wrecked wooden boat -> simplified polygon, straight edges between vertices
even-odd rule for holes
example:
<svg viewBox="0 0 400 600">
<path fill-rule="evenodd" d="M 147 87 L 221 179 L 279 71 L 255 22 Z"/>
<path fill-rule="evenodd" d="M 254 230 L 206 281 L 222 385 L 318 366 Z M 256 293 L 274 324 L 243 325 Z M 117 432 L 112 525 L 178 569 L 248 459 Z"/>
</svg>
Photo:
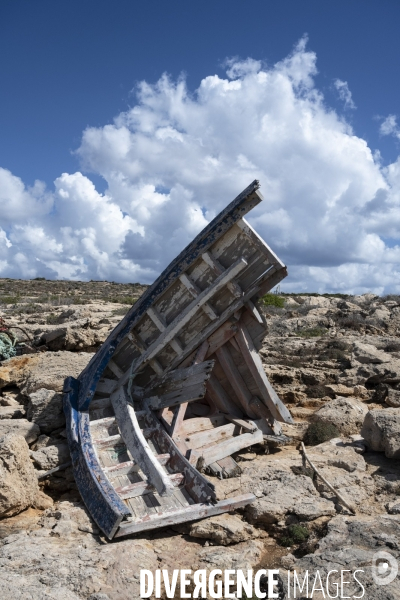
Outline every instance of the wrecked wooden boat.
<svg viewBox="0 0 400 600">
<path fill-rule="evenodd" d="M 277 443 L 282 439 L 281 422 L 293 422 L 290 413 L 275 392 L 265 374 L 258 352 L 266 332 L 266 322 L 257 307 L 257 301 L 287 275 L 285 266 L 245 220 L 243 216 L 262 200 L 258 182 L 254 181 L 206 227 L 164 271 L 129 311 L 77 379 L 69 377 L 64 384 L 64 408 L 67 420 L 67 432 L 76 483 L 89 512 L 109 539 L 217 514 L 244 506 L 255 499 L 251 493 L 217 501 L 214 487 L 203 473 L 205 468 L 222 477 L 237 473 L 239 468 L 231 455 L 254 444 Z"/>
</svg>

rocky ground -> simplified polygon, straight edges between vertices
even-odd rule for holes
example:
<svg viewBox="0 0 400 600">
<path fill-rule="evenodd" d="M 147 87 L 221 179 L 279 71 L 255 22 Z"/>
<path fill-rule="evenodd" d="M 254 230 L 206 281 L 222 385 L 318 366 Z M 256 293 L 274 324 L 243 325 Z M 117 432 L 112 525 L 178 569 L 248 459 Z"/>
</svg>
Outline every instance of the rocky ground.
<svg viewBox="0 0 400 600">
<path fill-rule="evenodd" d="M 269 298 L 263 307 L 269 330 L 261 351 L 267 375 L 295 418 L 295 426 L 285 426 L 285 433 L 292 438 L 292 444 L 266 453 L 263 447 L 252 448 L 236 456 L 243 473 L 238 477 L 222 481 L 212 478 L 221 499 L 235 492 L 254 492 L 257 501 L 238 512 L 110 543 L 105 540 L 87 514 L 79 497 L 70 466 L 41 479 L 45 472 L 69 461 L 61 399 L 62 382 L 67 375 L 78 375 L 145 286 L 98 283 L 0 280 L 0 317 L 27 343 L 22 354 L 0 364 L 0 598 L 22 600 L 129 600 L 139 597 L 139 569 L 241 569 L 278 568 L 327 572 L 333 569 L 364 569 L 365 598 L 388 600 L 400 599 L 399 579 L 386 586 L 376 586 L 371 575 L 372 554 L 383 549 L 400 559 L 400 301 L 400 297 L 380 298 L 371 294 L 357 297 L 286 296 L 284 307 L 275 306 Z M 306 441 L 308 455 L 321 474 L 332 484 L 354 510 L 354 516 L 303 462 L 298 443 Z"/>
</svg>

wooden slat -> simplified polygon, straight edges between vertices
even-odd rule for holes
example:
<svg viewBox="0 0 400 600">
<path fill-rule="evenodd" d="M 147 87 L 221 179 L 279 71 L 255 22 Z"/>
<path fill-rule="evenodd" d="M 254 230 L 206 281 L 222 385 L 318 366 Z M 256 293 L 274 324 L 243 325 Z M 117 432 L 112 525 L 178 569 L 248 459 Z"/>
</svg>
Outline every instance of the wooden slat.
<svg viewBox="0 0 400 600">
<path fill-rule="evenodd" d="M 136 332 L 132 331 L 127 336 L 130 340 L 141 353 L 143 353 L 147 350 L 147 346 L 141 339 L 139 335 Z M 153 359 L 148 362 L 158 376 L 161 376 L 163 373 L 163 369 L 161 365 L 157 359 Z"/>
<path fill-rule="evenodd" d="M 136 472 L 140 470 L 140 466 L 136 462 L 132 461 L 126 461 L 115 465 L 104 467 L 103 471 L 110 476 L 122 474 L 126 474 L 132 472 Z M 171 456 L 167 453 L 168 454 L 159 454 L 155 456 L 159 463 L 163 466 L 167 464 Z"/>
<path fill-rule="evenodd" d="M 115 535 L 116 538 L 146 530 L 169 526 L 187 521 L 200 519 L 231 511 L 243 507 L 250 503 L 254 502 L 255 498 L 254 494 L 246 494 L 222 500 L 214 504 L 194 504 L 190 506 L 155 515 L 151 515 L 138 519 L 133 522 L 123 522 Z"/>
<path fill-rule="evenodd" d="M 246 307 L 258 323 L 264 325 L 264 321 L 257 308 L 251 300 L 249 300 L 245 305 Z"/>
<path fill-rule="evenodd" d="M 236 224 L 258 249 L 261 252 L 266 256 L 271 264 L 276 264 L 280 268 L 285 266 L 277 256 L 266 243 L 259 235 L 243 217 Z"/>
<path fill-rule="evenodd" d="M 229 424 L 218 427 L 204 431 L 185 436 L 185 441 L 189 447 L 196 450 L 210 444 L 213 444 L 221 440 L 229 438 L 233 436 L 237 428 L 235 424 L 231 423 L 227 423 Z"/>
<path fill-rule="evenodd" d="M 245 430 L 251 433 L 258 429 L 257 425 L 253 422 L 251 421 L 247 421 L 243 419 L 237 418 L 230 414 L 225 414 L 226 419 Z"/>
<path fill-rule="evenodd" d="M 166 321 L 162 315 L 153 307 L 152 307 L 147 310 L 147 314 L 159 330 L 161 332 L 166 331 L 167 327 Z M 183 349 L 180 343 L 175 339 L 171 339 L 168 343 L 178 355 L 182 354 Z"/>
<path fill-rule="evenodd" d="M 214 403 L 221 412 L 231 414 L 239 418 L 243 416 L 243 412 L 239 406 L 229 397 L 220 383 L 216 376 L 212 374 L 207 384 L 207 391 Z"/>
<path fill-rule="evenodd" d="M 106 438 L 100 439 L 94 439 L 93 442 L 96 446 L 100 449 L 110 448 L 119 445 L 124 445 L 124 441 L 120 434 L 110 436 Z"/>
<path fill-rule="evenodd" d="M 166 374 L 163 378 L 155 380 L 143 390 L 142 395 L 143 398 L 148 398 L 153 396 L 157 396 L 161 397 L 166 394 L 184 389 L 186 387 L 202 383 L 208 380 L 214 364 L 214 360 L 209 360 L 181 369 L 177 369 Z"/>
<path fill-rule="evenodd" d="M 105 394 L 110 395 L 114 389 L 118 381 L 110 379 L 104 378 L 103 378 L 99 380 L 99 381 L 96 388 L 96 393 L 101 393 Z"/>
<path fill-rule="evenodd" d="M 165 330 L 149 347 L 134 363 L 132 367 L 132 372 L 137 372 L 140 366 L 146 361 L 155 357 L 162 349 L 166 344 L 170 342 L 181 329 L 185 326 L 201 307 L 206 302 L 247 266 L 247 262 L 243 259 L 239 259 L 235 263 L 213 282 L 211 286 L 205 290 L 184 309 L 181 314 L 172 321 Z M 119 385 L 123 385 L 129 378 L 131 369 L 128 369 L 124 375 L 119 381 Z"/>
<path fill-rule="evenodd" d="M 197 448 L 197 452 L 201 454 L 201 462 L 202 466 L 206 466 L 238 451 L 242 449 L 258 443 L 263 443 L 263 434 L 261 430 L 257 430 L 255 433 L 247 433 L 230 438 L 220 442 L 208 448 L 203 449 L 201 448 Z"/>
<path fill-rule="evenodd" d="M 152 451 L 139 426 L 133 407 L 128 404 L 125 391 L 122 387 L 112 394 L 111 399 L 121 434 L 130 453 L 150 482 L 157 490 L 160 495 L 169 495 L 173 493 L 173 487 L 167 477 Z"/>
<path fill-rule="evenodd" d="M 244 359 L 255 381 L 260 392 L 261 396 L 272 415 L 275 419 L 289 423 L 294 423 L 289 411 L 280 399 L 271 385 L 264 370 L 260 356 L 255 348 L 251 337 L 245 325 L 240 322 L 238 331 L 235 337 L 240 347 Z"/>
<path fill-rule="evenodd" d="M 107 362 L 107 367 L 119 378 L 123 376 L 124 373 L 123 372 L 121 368 L 115 363 L 113 359 L 110 359 L 108 363 Z"/>
<path fill-rule="evenodd" d="M 221 414 L 217 414 L 210 417 L 198 417 L 185 420 L 182 425 L 180 432 L 181 437 L 195 433 L 199 431 L 203 431 L 226 424 L 225 415 Z"/>
<path fill-rule="evenodd" d="M 168 407 L 178 406 L 179 404 L 186 403 L 203 398 L 206 391 L 206 384 L 204 380 L 202 383 L 187 386 L 164 395 L 160 397 L 155 396 L 148 398 L 148 406 L 154 410 L 159 410 Z"/>
<path fill-rule="evenodd" d="M 195 283 L 184 273 L 179 278 L 181 282 L 186 288 L 195 299 L 200 295 L 201 291 Z M 218 319 L 218 315 L 212 306 L 207 302 L 202 306 L 203 312 L 212 320 Z"/>
<path fill-rule="evenodd" d="M 187 407 L 187 403 L 182 403 L 176 410 L 173 418 L 169 432 L 172 438 L 176 437 L 178 435 L 183 422 Z M 203 362 L 207 353 L 209 346 L 208 342 L 206 340 L 200 347 L 197 352 L 194 360 L 194 364 L 198 364 Z"/>
<path fill-rule="evenodd" d="M 202 254 L 202 258 L 211 269 L 217 276 L 221 275 L 225 270 L 220 263 L 210 252 L 206 252 Z M 234 282 L 227 283 L 228 288 L 236 298 L 242 297 L 243 293 L 238 283 Z"/>
<path fill-rule="evenodd" d="M 238 329 L 237 322 L 232 320 L 229 320 L 216 330 L 207 340 L 209 347 L 207 352 L 206 357 L 212 356 L 216 351 L 219 348 L 232 338 L 236 333 Z"/>
<path fill-rule="evenodd" d="M 235 364 L 229 351 L 226 345 L 218 349 L 216 353 L 219 362 L 235 391 L 241 404 L 244 413 L 251 418 L 256 418 L 257 414 L 251 408 L 250 404 L 252 396 Z"/>
<path fill-rule="evenodd" d="M 119 495 L 122 499 L 126 499 L 140 496 L 154 492 L 154 487 L 147 481 L 144 481 L 113 488 Z M 173 487 L 178 487 L 184 484 L 184 475 L 181 473 L 174 474 L 168 475 L 168 479 Z"/>
</svg>

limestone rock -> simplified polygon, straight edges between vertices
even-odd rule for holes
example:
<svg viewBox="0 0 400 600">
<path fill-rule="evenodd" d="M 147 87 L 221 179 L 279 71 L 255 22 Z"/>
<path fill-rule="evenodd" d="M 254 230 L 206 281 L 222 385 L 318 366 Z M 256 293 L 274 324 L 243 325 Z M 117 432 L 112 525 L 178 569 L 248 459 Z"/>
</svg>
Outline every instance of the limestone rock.
<svg viewBox="0 0 400 600">
<path fill-rule="evenodd" d="M 30 369 L 34 368 L 39 359 L 39 355 L 22 355 L 24 356 L 15 357 L 1 363 L 0 368 L 0 388 L 12 385 L 19 385 L 27 375 Z"/>
<path fill-rule="evenodd" d="M 246 507 L 245 514 L 250 523 L 257 524 L 272 524 L 282 520 L 288 514 L 295 514 L 300 520 L 312 520 L 324 515 L 335 515 L 336 511 L 333 503 L 319 497 L 311 478 L 304 475 L 296 475 L 277 469 L 269 469 L 263 480 L 254 481 L 254 485 L 264 495 Z"/>
<path fill-rule="evenodd" d="M 35 471 L 29 457 L 29 448 L 25 440 L 22 436 L 14 434 L 9 434 L 0 438 L 0 516 L 2 517 L 15 515 L 33 504 L 39 492 L 38 483 Z"/>
<path fill-rule="evenodd" d="M 14 406 L 0 406 L 0 420 L 6 419 L 17 418 L 23 418 L 25 415 L 25 409 L 23 405 L 18 405 L 18 404 Z"/>
<path fill-rule="evenodd" d="M 361 363 L 374 363 L 379 364 L 391 362 L 392 358 L 389 354 L 383 351 L 379 350 L 374 346 L 370 344 L 366 344 L 358 341 L 353 344 L 353 356 L 355 360 Z"/>
<path fill-rule="evenodd" d="M 30 400 L 27 411 L 27 416 L 29 420 L 39 425 L 41 431 L 45 433 L 49 433 L 61 427 L 65 426 L 65 417 L 63 412 L 62 399 L 62 394 L 43 388 L 41 388 L 29 395 Z"/>
<path fill-rule="evenodd" d="M 69 444 L 61 442 L 59 443 L 40 448 L 38 451 L 31 452 L 31 456 L 34 461 L 36 466 L 41 470 L 46 471 L 68 462 L 71 460 L 68 445 Z"/>
<path fill-rule="evenodd" d="M 238 516 L 225 513 L 217 516 L 202 520 L 198 522 L 191 524 L 189 534 L 193 537 L 211 539 L 224 546 L 244 541 L 258 537 L 258 533 L 255 528 L 239 518 Z"/>
<path fill-rule="evenodd" d="M 327 390 L 332 392 L 337 396 L 345 397 L 350 396 L 354 396 L 354 387 L 348 387 L 342 384 L 329 384 L 325 386 Z"/>
<path fill-rule="evenodd" d="M 394 390 L 390 388 L 388 388 L 388 393 L 385 399 L 386 404 L 394 408 L 400 408 L 400 390 Z"/>
<path fill-rule="evenodd" d="M 329 401 L 312 416 L 313 422 L 329 423 L 335 425 L 340 433 L 347 436 L 352 434 L 359 433 L 363 424 L 365 416 L 368 411 L 366 406 L 353 398 L 338 397 L 334 400 Z"/>
<path fill-rule="evenodd" d="M 62 392 L 64 380 L 67 376 L 77 377 L 87 365 L 93 355 L 92 353 L 59 351 L 59 352 L 44 353 L 39 356 L 37 362 L 34 367 L 28 371 L 27 376 L 20 390 L 25 394 L 29 395 L 42 388 Z"/>
<path fill-rule="evenodd" d="M 23 436 L 29 445 L 37 439 L 40 434 L 40 430 L 38 426 L 34 423 L 30 423 L 25 419 L 8 419 L 0 421 L 0 437 L 4 436 L 10 433 L 14 433 Z"/>
<path fill-rule="evenodd" d="M 398 576 L 390 585 L 380 585 L 372 578 L 372 562 L 375 552 L 383 550 L 390 553 L 396 561 L 400 561 L 400 521 L 397 515 L 382 514 L 371 517 L 359 516 L 350 518 L 342 516 L 338 516 L 329 522 L 327 535 L 319 542 L 316 552 L 298 559 L 290 567 L 296 570 L 302 581 L 306 570 L 311 574 L 311 588 L 315 574 L 318 570 L 322 580 L 326 582 L 326 577 L 329 571 L 337 570 L 339 574 L 339 587 L 340 585 L 340 571 L 345 568 L 351 570 L 362 569 L 358 578 L 365 590 L 363 597 L 367 600 L 377 599 L 382 600 L 397 600 L 400 596 L 400 580 Z M 350 583 L 343 588 L 343 597 L 361 597 L 362 589 L 353 578 L 349 577 Z M 314 600 L 319 600 L 328 595 L 317 592 L 313 596 Z M 332 598 L 336 593 L 333 584 L 329 590 Z M 330 580 L 335 583 L 335 573 L 331 574 Z"/>
<path fill-rule="evenodd" d="M 361 433 L 365 440 L 367 445 L 373 450 L 378 451 L 383 451 L 388 458 L 400 458 L 400 408 L 388 408 L 382 410 L 378 409 L 369 411 L 366 416 Z"/>
</svg>

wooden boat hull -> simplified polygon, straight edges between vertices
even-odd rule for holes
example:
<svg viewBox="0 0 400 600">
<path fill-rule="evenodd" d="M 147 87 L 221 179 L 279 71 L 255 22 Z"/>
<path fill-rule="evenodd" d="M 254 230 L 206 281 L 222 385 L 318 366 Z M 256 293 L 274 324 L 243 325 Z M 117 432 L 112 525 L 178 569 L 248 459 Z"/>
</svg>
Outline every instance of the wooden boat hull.
<svg viewBox="0 0 400 600">
<path fill-rule="evenodd" d="M 256 300 L 279 282 L 286 274 L 285 267 L 242 217 L 261 200 L 256 181 L 217 216 L 169 266 L 131 309 L 105 342 L 78 379 L 67 378 L 64 389 L 64 406 L 67 419 L 67 433 L 77 485 L 89 511 L 101 529 L 110 538 L 219 513 L 253 501 L 255 496 L 245 495 L 217 503 L 214 488 L 198 469 L 206 467 L 219 474 L 226 472 L 227 461 L 233 452 L 264 441 L 264 435 L 280 435 L 279 421 L 291 422 L 291 416 L 268 382 L 257 351 L 267 328 L 255 305 Z"/>
</svg>

